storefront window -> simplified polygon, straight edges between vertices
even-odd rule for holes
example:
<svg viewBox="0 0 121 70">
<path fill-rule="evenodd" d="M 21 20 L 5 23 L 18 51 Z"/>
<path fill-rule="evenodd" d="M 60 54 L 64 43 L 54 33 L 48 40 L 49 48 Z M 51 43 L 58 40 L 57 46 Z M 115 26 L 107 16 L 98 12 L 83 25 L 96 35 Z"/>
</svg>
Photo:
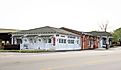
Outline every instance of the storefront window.
<svg viewBox="0 0 121 70">
<path fill-rule="evenodd" d="M 104 38 L 102 39 L 103 45 L 106 45 L 106 38 Z"/>
</svg>

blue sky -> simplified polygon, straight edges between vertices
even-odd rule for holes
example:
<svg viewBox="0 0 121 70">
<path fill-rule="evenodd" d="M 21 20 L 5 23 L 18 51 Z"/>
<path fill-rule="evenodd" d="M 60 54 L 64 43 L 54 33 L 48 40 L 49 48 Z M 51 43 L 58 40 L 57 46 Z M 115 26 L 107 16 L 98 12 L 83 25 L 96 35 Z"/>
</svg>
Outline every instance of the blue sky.
<svg viewBox="0 0 121 70">
<path fill-rule="evenodd" d="M 101 30 L 100 27 L 100 25 L 109 23 L 108 24 L 108 31 L 112 31 L 120 27 L 121 27 L 121 8 L 120 10 L 121 4 L 121 0 L 0 0 L 0 28 L 4 28 L 21 29 L 29 29 L 46 26 L 59 27 L 66 27 L 81 31 L 88 31 Z"/>
</svg>

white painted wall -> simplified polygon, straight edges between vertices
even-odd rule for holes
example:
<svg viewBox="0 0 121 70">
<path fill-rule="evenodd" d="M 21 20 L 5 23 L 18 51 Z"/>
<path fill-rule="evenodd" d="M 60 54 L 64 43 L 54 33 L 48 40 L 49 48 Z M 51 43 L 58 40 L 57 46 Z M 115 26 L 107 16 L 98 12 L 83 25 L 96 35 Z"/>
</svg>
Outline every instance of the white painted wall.
<svg viewBox="0 0 121 70">
<path fill-rule="evenodd" d="M 20 44 L 20 49 L 36 49 L 49 50 L 72 50 L 81 49 L 80 38 L 80 37 L 75 36 L 75 39 L 71 38 L 68 38 L 68 35 L 64 35 L 60 34 L 59 36 L 55 36 L 57 35 L 55 34 L 52 35 L 54 36 L 56 40 L 55 41 L 55 47 L 53 44 L 53 40 L 54 39 L 50 38 L 51 39 L 51 43 L 48 43 L 48 39 L 47 37 L 46 41 L 42 38 L 36 38 L 36 42 L 31 43 L 29 40 L 30 39 L 25 37 L 20 39 L 22 39 L 22 44 Z M 59 39 L 66 39 L 66 43 L 59 43 Z M 74 44 L 68 44 L 68 40 L 74 40 Z M 37 40 L 40 39 L 41 39 L 41 41 Z M 78 44 L 77 42 L 78 39 Z M 26 48 L 27 47 L 29 48 Z"/>
<path fill-rule="evenodd" d="M 106 47 L 106 45 L 103 45 L 103 38 L 106 38 L 106 42 L 109 46 L 111 44 L 109 40 L 109 38 L 113 38 L 109 36 L 108 37 L 106 36 L 101 36 L 100 39 L 100 48 L 103 48 L 103 46 Z"/>
<path fill-rule="evenodd" d="M 75 39 L 69 38 L 68 39 L 68 35 L 63 35 L 66 37 L 61 37 L 61 35 L 57 37 L 56 38 L 56 50 L 72 50 L 81 49 L 80 39 L 81 38 L 77 39 L 77 36 L 75 36 L 76 38 Z M 66 39 L 66 43 L 59 43 L 59 39 Z M 74 40 L 74 44 L 68 44 L 68 40 Z M 79 41 L 77 45 L 77 40 Z"/>
</svg>

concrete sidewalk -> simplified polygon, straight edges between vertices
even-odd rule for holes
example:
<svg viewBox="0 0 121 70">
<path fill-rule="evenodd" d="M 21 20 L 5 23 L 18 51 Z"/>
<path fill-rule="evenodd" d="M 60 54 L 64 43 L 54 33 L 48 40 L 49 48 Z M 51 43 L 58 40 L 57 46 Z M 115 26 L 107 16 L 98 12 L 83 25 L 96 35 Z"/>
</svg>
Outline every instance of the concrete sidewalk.
<svg viewBox="0 0 121 70">
<path fill-rule="evenodd" d="M 118 46 L 114 47 L 108 49 L 106 50 L 121 50 L 121 46 L 116 47 Z M 106 49 L 107 48 L 99 48 L 95 49 L 95 50 L 99 51 L 97 50 L 101 51 L 105 51 Z"/>
</svg>

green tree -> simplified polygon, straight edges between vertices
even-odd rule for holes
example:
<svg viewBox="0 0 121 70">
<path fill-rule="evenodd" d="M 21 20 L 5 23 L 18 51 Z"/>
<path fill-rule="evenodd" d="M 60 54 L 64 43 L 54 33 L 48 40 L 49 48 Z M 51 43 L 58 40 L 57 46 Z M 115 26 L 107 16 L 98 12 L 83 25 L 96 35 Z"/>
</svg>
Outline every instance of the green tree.
<svg viewBox="0 0 121 70">
<path fill-rule="evenodd" d="M 113 34 L 113 41 L 118 42 L 121 38 L 121 28 L 119 28 L 115 30 Z"/>
</svg>

